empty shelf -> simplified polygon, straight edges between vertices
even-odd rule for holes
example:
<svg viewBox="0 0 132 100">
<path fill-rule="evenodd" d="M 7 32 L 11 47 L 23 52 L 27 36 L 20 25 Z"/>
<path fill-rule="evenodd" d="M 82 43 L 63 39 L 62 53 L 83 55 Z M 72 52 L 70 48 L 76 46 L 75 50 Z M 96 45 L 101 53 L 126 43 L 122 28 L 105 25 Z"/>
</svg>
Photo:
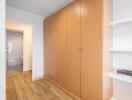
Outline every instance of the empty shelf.
<svg viewBox="0 0 132 100">
<path fill-rule="evenodd" d="M 120 21 L 114 21 L 109 24 L 114 27 L 121 24 L 124 24 L 132 22 L 132 18 L 127 18 L 129 19 L 118 20 Z"/>
<path fill-rule="evenodd" d="M 119 48 L 115 49 L 117 48 L 113 48 L 109 50 L 112 52 L 128 52 L 132 53 L 132 49 L 123 49 Z"/>
</svg>

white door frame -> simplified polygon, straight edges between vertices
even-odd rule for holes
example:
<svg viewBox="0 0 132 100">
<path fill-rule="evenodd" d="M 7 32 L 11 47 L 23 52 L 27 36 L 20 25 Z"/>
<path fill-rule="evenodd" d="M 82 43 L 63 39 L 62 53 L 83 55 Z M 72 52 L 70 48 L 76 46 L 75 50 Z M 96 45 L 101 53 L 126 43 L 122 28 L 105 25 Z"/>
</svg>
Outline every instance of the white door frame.
<svg viewBox="0 0 132 100">
<path fill-rule="evenodd" d="M 15 21 L 15 20 L 7 20 L 7 21 L 11 21 L 18 24 L 27 25 L 32 27 L 32 51 L 33 51 L 33 33 L 34 33 L 34 29 L 33 29 L 34 28 L 33 25 L 30 24 L 24 23 L 23 22 Z M 24 30 L 21 29 L 12 29 L 12 28 L 9 28 L 7 27 L 6 29 L 9 29 L 10 30 L 22 31 L 23 32 L 23 40 L 24 40 L 24 35 L 25 33 L 24 33 Z M 31 70 L 33 70 L 33 52 L 32 52 L 32 67 Z M 25 72 L 24 66 L 23 66 L 23 73 Z M 23 45 L 23 54 L 24 54 L 24 45 Z M 32 77 L 33 80 L 33 77 Z M 23 41 L 24 42 L 24 41 Z M 32 73 L 33 74 L 33 73 Z M 32 75 L 33 76 L 33 75 Z"/>
<path fill-rule="evenodd" d="M 6 100 L 6 52 L 5 54 L 6 50 L 6 35 L 5 32 L 6 34 L 5 29 L 5 11 L 6 13 L 5 9 L 6 5 L 6 0 L 0 0 L 0 100 Z"/>
</svg>

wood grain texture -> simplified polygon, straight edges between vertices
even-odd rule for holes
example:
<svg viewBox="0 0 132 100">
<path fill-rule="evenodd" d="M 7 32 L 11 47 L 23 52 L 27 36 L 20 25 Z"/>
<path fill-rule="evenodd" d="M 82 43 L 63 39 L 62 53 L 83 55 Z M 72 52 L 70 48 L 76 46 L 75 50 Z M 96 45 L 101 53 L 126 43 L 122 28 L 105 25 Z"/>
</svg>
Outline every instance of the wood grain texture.
<svg viewBox="0 0 132 100">
<path fill-rule="evenodd" d="M 57 26 L 56 30 L 56 34 L 57 42 L 56 41 L 57 49 L 57 59 L 57 65 L 55 70 L 57 79 L 56 83 L 59 84 L 69 91 L 83 100 L 102 100 L 103 94 L 103 76 L 102 53 L 103 49 L 102 45 L 103 35 L 102 26 L 103 20 L 102 22 L 103 15 L 102 11 L 103 5 L 103 1 L 101 0 L 75 0 L 74 2 L 65 8 L 46 20 L 48 24 L 52 24 L 55 28 Z M 47 25 L 45 29 L 49 31 L 52 30 L 51 25 Z M 47 69 L 50 64 L 46 65 L 48 66 L 45 66 Z M 54 20 L 56 21 L 51 22 L 50 19 Z M 65 43 L 65 38 L 66 40 L 66 45 L 64 45 Z M 47 32 L 46 35 L 51 33 Z M 50 36 L 48 38 L 53 39 Z M 49 40 L 48 44 L 49 44 L 51 40 Z M 47 73 L 46 69 L 44 73 Z M 47 54 L 47 58 L 49 57 Z M 50 74 L 52 73 L 47 72 Z M 66 24 L 65 22 L 66 19 Z M 55 22 L 56 24 L 53 23 Z M 66 31 L 65 29 L 66 26 Z M 54 69 L 49 69 L 52 70 Z"/>
<path fill-rule="evenodd" d="M 83 100 L 103 100 L 102 95 L 103 97 L 103 90 L 102 92 L 103 86 L 102 88 L 103 83 L 103 79 L 102 73 L 103 75 L 102 66 L 103 68 L 102 61 L 102 49 L 103 51 L 102 42 L 103 38 L 102 33 L 103 33 L 102 29 L 102 0 L 82 0 L 81 3 L 81 8 L 82 6 L 81 13 L 82 13 L 81 20 L 81 41 L 82 50 L 84 50 L 81 53 L 81 96 Z"/>
<path fill-rule="evenodd" d="M 77 96 L 80 97 L 80 70 L 81 58 L 80 60 L 81 56 L 81 52 L 80 49 L 81 43 L 80 39 L 81 35 L 80 30 L 80 20 L 81 22 L 80 17 L 81 19 L 80 14 L 80 0 L 76 0 L 76 1 L 67 7 L 67 67 L 66 69 L 67 73 L 66 71 L 67 75 L 66 78 L 67 86 L 66 88 L 71 92 Z"/>
<path fill-rule="evenodd" d="M 63 91 L 63 90 L 58 87 L 57 87 L 48 81 L 49 80 L 44 79 L 33 82 L 31 80 L 31 73 L 29 72 L 24 74 L 20 74 L 13 76 L 7 77 L 7 100 L 77 100 L 76 98 Z"/>
<path fill-rule="evenodd" d="M 56 14 L 57 16 L 56 15 L 57 24 L 56 22 L 57 30 L 57 59 L 56 57 L 57 61 L 57 71 L 56 69 L 57 73 L 56 73 L 57 75 L 57 83 L 61 85 L 61 86 L 65 88 L 66 86 L 66 34 L 67 36 L 66 31 L 67 31 L 66 28 L 66 9 L 64 9 L 62 10 Z"/>
<path fill-rule="evenodd" d="M 47 29 L 45 29 L 45 33 L 46 31 L 45 36 L 45 42 L 48 43 L 44 45 L 46 45 L 45 48 L 46 52 L 45 50 L 45 57 L 46 61 L 43 62 L 45 62 L 45 66 L 48 66 L 46 67 L 45 68 L 45 73 L 46 71 L 45 75 L 51 79 L 55 81 L 56 81 L 56 72 L 57 66 L 56 68 L 57 63 L 56 58 L 57 54 L 56 50 L 57 46 L 56 42 L 57 44 L 57 37 L 56 33 L 57 35 L 56 24 L 56 19 L 55 21 L 56 16 L 53 16 L 50 18 L 49 19 L 46 23 L 47 27 Z"/>
</svg>

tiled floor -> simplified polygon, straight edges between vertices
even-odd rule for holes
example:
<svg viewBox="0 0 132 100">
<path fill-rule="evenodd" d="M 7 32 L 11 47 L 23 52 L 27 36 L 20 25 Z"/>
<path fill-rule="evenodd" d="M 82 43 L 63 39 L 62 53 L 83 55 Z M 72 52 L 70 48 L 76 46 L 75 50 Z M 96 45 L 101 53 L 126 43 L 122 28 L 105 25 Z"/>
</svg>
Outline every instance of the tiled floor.
<svg viewBox="0 0 132 100">
<path fill-rule="evenodd" d="M 14 75 L 18 74 L 23 73 L 23 66 L 21 65 L 17 65 L 15 66 L 7 66 L 6 72 L 7 76 Z"/>
</svg>

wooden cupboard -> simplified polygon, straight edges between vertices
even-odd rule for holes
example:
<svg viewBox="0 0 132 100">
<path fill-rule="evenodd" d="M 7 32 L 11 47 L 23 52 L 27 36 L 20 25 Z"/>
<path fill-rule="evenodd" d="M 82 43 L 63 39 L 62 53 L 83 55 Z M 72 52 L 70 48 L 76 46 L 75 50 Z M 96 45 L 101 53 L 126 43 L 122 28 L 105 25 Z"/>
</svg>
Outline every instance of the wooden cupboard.
<svg viewBox="0 0 132 100">
<path fill-rule="evenodd" d="M 56 53 L 57 44 L 56 46 L 57 41 L 56 36 L 57 38 L 56 23 L 56 19 L 55 21 L 56 16 L 52 16 L 48 21 L 46 21 L 45 25 L 47 29 L 46 28 L 46 32 L 49 33 L 44 35 L 45 37 L 44 36 L 45 40 L 45 46 L 46 44 L 45 49 L 45 66 L 48 66 L 46 67 L 45 68 L 45 76 L 46 76 L 50 79 L 56 82 L 56 72 L 57 68 L 56 65 L 57 67 L 56 63 L 57 59 L 56 61 L 57 54 Z"/>
<path fill-rule="evenodd" d="M 69 91 L 83 100 L 103 100 L 102 81 L 103 83 L 102 74 L 102 22 L 102 15 L 103 17 L 102 10 L 102 0 L 75 0 L 74 2 L 60 11 L 58 12 L 54 15 L 45 20 L 45 28 L 44 26 L 45 34 L 44 32 L 45 40 L 44 42 L 45 46 L 45 76 L 50 79 L 54 81 Z"/>
<path fill-rule="evenodd" d="M 67 35 L 66 32 L 67 34 L 66 29 L 66 9 L 61 10 L 59 13 L 55 14 L 58 16 L 56 16 L 57 24 L 56 22 L 57 30 L 57 35 L 56 33 L 57 37 L 57 59 L 56 57 L 57 61 L 57 74 L 56 72 L 57 78 L 57 83 L 65 88 L 66 88 L 66 38 L 67 40 L 66 35 Z"/>
<path fill-rule="evenodd" d="M 103 40 L 102 33 L 102 1 L 100 0 L 82 0 L 81 3 L 81 4 L 83 8 L 81 10 L 81 27 L 81 44 L 83 52 L 82 50 L 81 54 L 81 94 L 82 100 L 103 100 L 102 97 L 103 93 L 102 88 L 102 79 L 103 81 L 102 73 L 103 75 L 102 68 L 102 38 Z M 85 12 L 84 10 L 85 7 Z"/>
<path fill-rule="evenodd" d="M 77 0 L 76 2 L 67 7 L 67 65 L 66 69 L 67 68 L 66 72 L 67 74 L 66 78 L 67 86 L 66 88 L 77 96 L 80 97 L 80 74 L 81 58 L 80 60 L 81 56 L 81 52 L 80 49 L 81 43 L 80 39 L 81 35 L 80 30 L 81 29 L 80 26 L 80 0 Z"/>
</svg>

